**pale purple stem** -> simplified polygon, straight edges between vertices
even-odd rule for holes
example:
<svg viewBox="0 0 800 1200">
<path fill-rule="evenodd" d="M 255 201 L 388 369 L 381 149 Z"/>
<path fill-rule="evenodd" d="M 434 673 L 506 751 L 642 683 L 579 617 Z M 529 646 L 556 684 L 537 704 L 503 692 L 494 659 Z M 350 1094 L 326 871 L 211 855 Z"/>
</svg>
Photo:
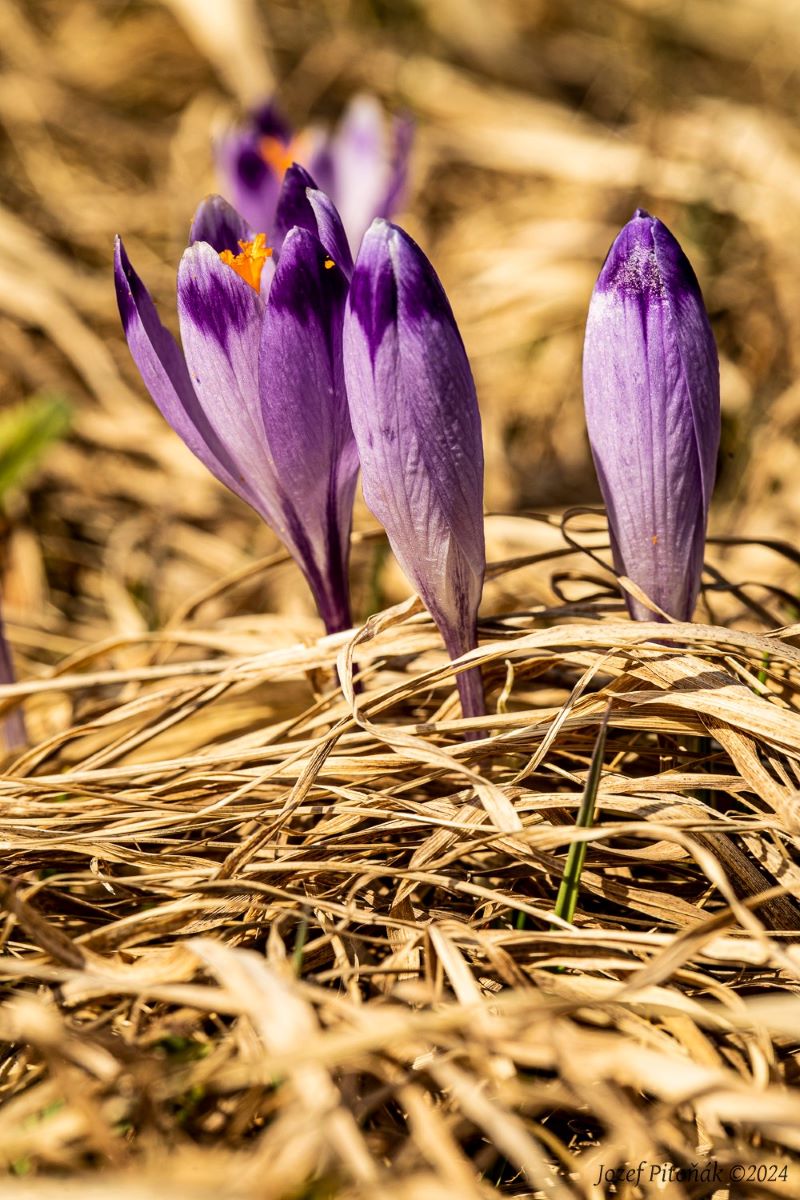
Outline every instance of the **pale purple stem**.
<svg viewBox="0 0 800 1200">
<path fill-rule="evenodd" d="M 462 713 L 465 718 L 486 716 L 485 698 L 481 668 L 477 666 L 457 674 L 456 681 L 462 708 Z M 477 630 L 473 629 L 466 637 L 460 633 L 444 634 L 445 644 L 451 659 L 455 660 L 463 654 L 477 647 Z M 477 730 L 465 734 L 465 740 L 474 740 L 483 736 Z"/>
<path fill-rule="evenodd" d="M 24 715 L 20 709 L 15 709 L 0 720 L 0 736 L 5 749 L 12 753 L 24 747 L 28 741 Z M 6 638 L 2 617 L 0 617 L 0 684 L 11 684 L 15 682 L 15 676 L 10 649 Z"/>
</svg>

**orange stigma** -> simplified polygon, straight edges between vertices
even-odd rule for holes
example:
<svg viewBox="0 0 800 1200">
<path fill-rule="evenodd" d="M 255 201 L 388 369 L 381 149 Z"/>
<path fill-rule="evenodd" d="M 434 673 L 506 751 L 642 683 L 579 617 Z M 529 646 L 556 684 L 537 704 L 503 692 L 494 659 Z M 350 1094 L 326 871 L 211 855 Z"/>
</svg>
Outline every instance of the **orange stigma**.
<svg viewBox="0 0 800 1200">
<path fill-rule="evenodd" d="M 281 179 L 297 156 L 294 147 L 295 143 L 291 142 L 288 146 L 281 140 L 273 136 L 265 136 L 260 139 L 259 146 L 259 151 L 263 160 L 276 174 Z"/>
<path fill-rule="evenodd" d="M 273 250 L 266 243 L 266 233 L 257 233 L 252 241 L 239 241 L 240 254 L 234 255 L 232 251 L 227 249 L 220 252 L 220 259 L 229 266 L 248 284 L 256 291 L 260 290 L 262 270 L 267 259 L 272 256 Z"/>
</svg>

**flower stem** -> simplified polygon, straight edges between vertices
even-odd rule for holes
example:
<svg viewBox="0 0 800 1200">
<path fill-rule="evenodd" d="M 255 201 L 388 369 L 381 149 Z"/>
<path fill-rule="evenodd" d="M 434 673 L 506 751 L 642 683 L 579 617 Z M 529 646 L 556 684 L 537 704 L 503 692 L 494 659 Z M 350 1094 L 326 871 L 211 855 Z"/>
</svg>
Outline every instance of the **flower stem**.
<svg viewBox="0 0 800 1200">
<path fill-rule="evenodd" d="M 21 749 L 28 743 L 27 732 L 23 712 L 19 709 L 14 709 L 6 716 L 0 720 L 0 740 L 7 751 L 12 753 Z M 0 683 L 7 684 L 15 682 L 15 676 L 10 649 L 6 638 L 2 617 L 0 617 Z"/>
<path fill-rule="evenodd" d="M 455 678 L 461 704 L 463 718 L 486 716 L 485 698 L 481 670 L 478 665 L 466 671 L 459 672 Z M 465 633 L 461 630 L 455 631 L 440 627 L 448 654 L 452 661 L 471 650 L 478 648 L 477 623 Z M 470 731 L 464 735 L 465 740 L 477 740 L 483 735 L 478 731 Z"/>
<path fill-rule="evenodd" d="M 480 667 L 474 667 L 457 675 L 456 680 L 464 718 L 486 716 L 485 698 L 483 683 Z M 476 731 L 472 736 L 480 736 Z"/>
</svg>

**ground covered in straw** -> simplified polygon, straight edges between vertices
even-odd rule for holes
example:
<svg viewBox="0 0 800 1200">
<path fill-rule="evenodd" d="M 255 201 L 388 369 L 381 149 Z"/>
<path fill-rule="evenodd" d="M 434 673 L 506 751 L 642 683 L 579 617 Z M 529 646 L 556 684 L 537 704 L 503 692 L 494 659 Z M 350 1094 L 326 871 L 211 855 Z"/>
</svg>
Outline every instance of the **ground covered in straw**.
<svg viewBox="0 0 800 1200">
<path fill-rule="evenodd" d="M 800 658 L 792 628 L 770 636 L 705 625 L 634 625 L 606 597 L 487 620 L 479 652 L 493 714 L 471 724 L 478 739 L 464 741 L 451 678 L 429 619 L 408 604 L 386 611 L 355 634 L 289 644 L 259 622 L 202 623 L 99 647 L 62 665 L 60 677 L 17 685 L 34 705 L 54 690 L 70 698 L 81 719 L 9 766 L 0 786 L 5 859 L 2 976 L 10 994 L 1 1011 L 0 1152 L 14 1174 L 42 1176 L 34 1195 L 50 1196 L 47 1174 L 81 1175 L 75 1195 L 303 1197 L 591 1195 L 600 1171 L 625 1163 L 762 1167 L 777 1195 L 800 1173 L 800 1093 L 795 1056 L 800 1018 L 798 763 Z M 553 919 L 552 908 L 598 728 L 609 710 L 609 733 L 575 927 Z"/>
<path fill-rule="evenodd" d="M 24 705 L 33 748 L 1 763 L 0 1168 L 10 1200 L 219 1200 L 456 1200 L 500 1196 L 734 1198 L 800 1195 L 800 817 L 800 661 L 797 590 L 800 291 L 797 3 L 792 0 L 600 0 L 426 0 L 203 5 L 189 1 L 6 0 L 0 7 L 0 440 L 35 394 L 52 427 L 28 461 L 0 469 L 3 606 L 21 680 L 1 702 Z M 195 203 L 214 186 L 208 130 L 274 81 L 294 122 L 333 117 L 353 91 L 366 87 L 419 122 L 406 224 L 442 272 L 474 366 L 485 428 L 490 559 L 479 652 L 491 715 L 468 726 L 459 720 L 452 671 L 364 507 L 357 509 L 353 573 L 356 632 L 323 640 L 296 570 L 252 514 L 205 474 L 158 417 L 131 366 L 114 307 L 109 256 L 118 231 L 171 321 L 175 270 Z M 722 355 L 723 445 L 699 624 L 654 627 L 629 623 L 611 573 L 603 519 L 564 509 L 598 504 L 581 414 L 580 347 L 588 295 L 611 238 L 640 203 L 673 227 L 700 274 Z M 583 835 L 588 848 L 574 925 L 552 914 L 569 844 Z M 585 835 L 574 828 L 594 748 L 608 716 L 595 826 Z M 642 1163 L 641 1180 L 614 1185 L 600 1175 Z"/>
</svg>

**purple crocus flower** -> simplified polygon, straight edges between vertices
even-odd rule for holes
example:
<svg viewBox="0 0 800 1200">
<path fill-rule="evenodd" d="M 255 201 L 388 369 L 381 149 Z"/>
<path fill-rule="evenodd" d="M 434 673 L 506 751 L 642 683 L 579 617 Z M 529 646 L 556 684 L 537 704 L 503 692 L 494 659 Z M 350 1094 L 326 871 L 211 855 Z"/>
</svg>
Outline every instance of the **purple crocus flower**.
<svg viewBox="0 0 800 1200">
<path fill-rule="evenodd" d="M 414 126 L 408 118 L 394 118 L 388 138 L 383 111 L 374 96 L 360 95 L 352 99 L 336 129 L 331 134 L 316 126 L 294 134 L 272 100 L 252 110 L 243 124 L 218 138 L 215 149 L 223 190 L 254 229 L 272 229 L 284 174 L 294 161 L 306 168 L 339 210 L 354 254 L 364 233 L 374 218 L 391 216 L 402 203 Z"/>
<path fill-rule="evenodd" d="M 666 613 L 680 620 L 691 620 L 700 586 L 709 506 L 715 475 L 720 432 L 719 366 L 715 343 L 696 276 L 677 241 L 659 220 L 639 208 L 614 242 L 596 284 L 589 309 L 583 360 L 585 409 L 590 444 L 608 516 L 614 563 L 618 572 L 629 577 Z M 641 621 L 659 617 L 632 597 L 626 597 L 630 614 Z"/>
<path fill-rule="evenodd" d="M 351 519 L 358 464 L 345 395 L 341 349 L 342 324 L 351 263 L 342 225 L 328 197 L 310 186 L 294 198 L 299 220 L 284 238 L 277 264 L 262 232 L 254 232 L 221 197 L 209 197 L 198 209 L 178 272 L 178 311 L 182 349 L 161 323 L 149 293 L 131 265 L 120 240 L 116 239 L 115 276 L 118 302 L 129 348 L 152 398 L 169 424 L 213 475 L 254 508 L 279 535 L 305 575 L 329 633 L 351 626 L 347 575 Z"/>
<path fill-rule="evenodd" d="M 19 709 L 15 709 L 6 716 L 0 720 L 0 742 L 8 752 L 14 752 L 27 745 L 27 732 L 23 712 Z M 11 684 L 15 682 L 15 675 L 11 651 L 5 633 L 4 623 L 0 611 L 0 684 Z"/>
<path fill-rule="evenodd" d="M 474 383 L 463 344 L 443 287 L 427 257 L 404 231 L 382 220 L 376 220 L 364 237 L 353 274 L 344 324 L 345 374 L 353 428 L 361 461 L 364 497 L 368 506 L 383 525 L 397 559 L 439 627 L 449 654 L 454 658 L 477 646 L 477 613 L 486 569 L 482 505 L 483 455 L 480 419 Z M 480 672 L 474 668 L 457 676 L 464 714 L 472 717 L 485 711 Z"/>
</svg>

